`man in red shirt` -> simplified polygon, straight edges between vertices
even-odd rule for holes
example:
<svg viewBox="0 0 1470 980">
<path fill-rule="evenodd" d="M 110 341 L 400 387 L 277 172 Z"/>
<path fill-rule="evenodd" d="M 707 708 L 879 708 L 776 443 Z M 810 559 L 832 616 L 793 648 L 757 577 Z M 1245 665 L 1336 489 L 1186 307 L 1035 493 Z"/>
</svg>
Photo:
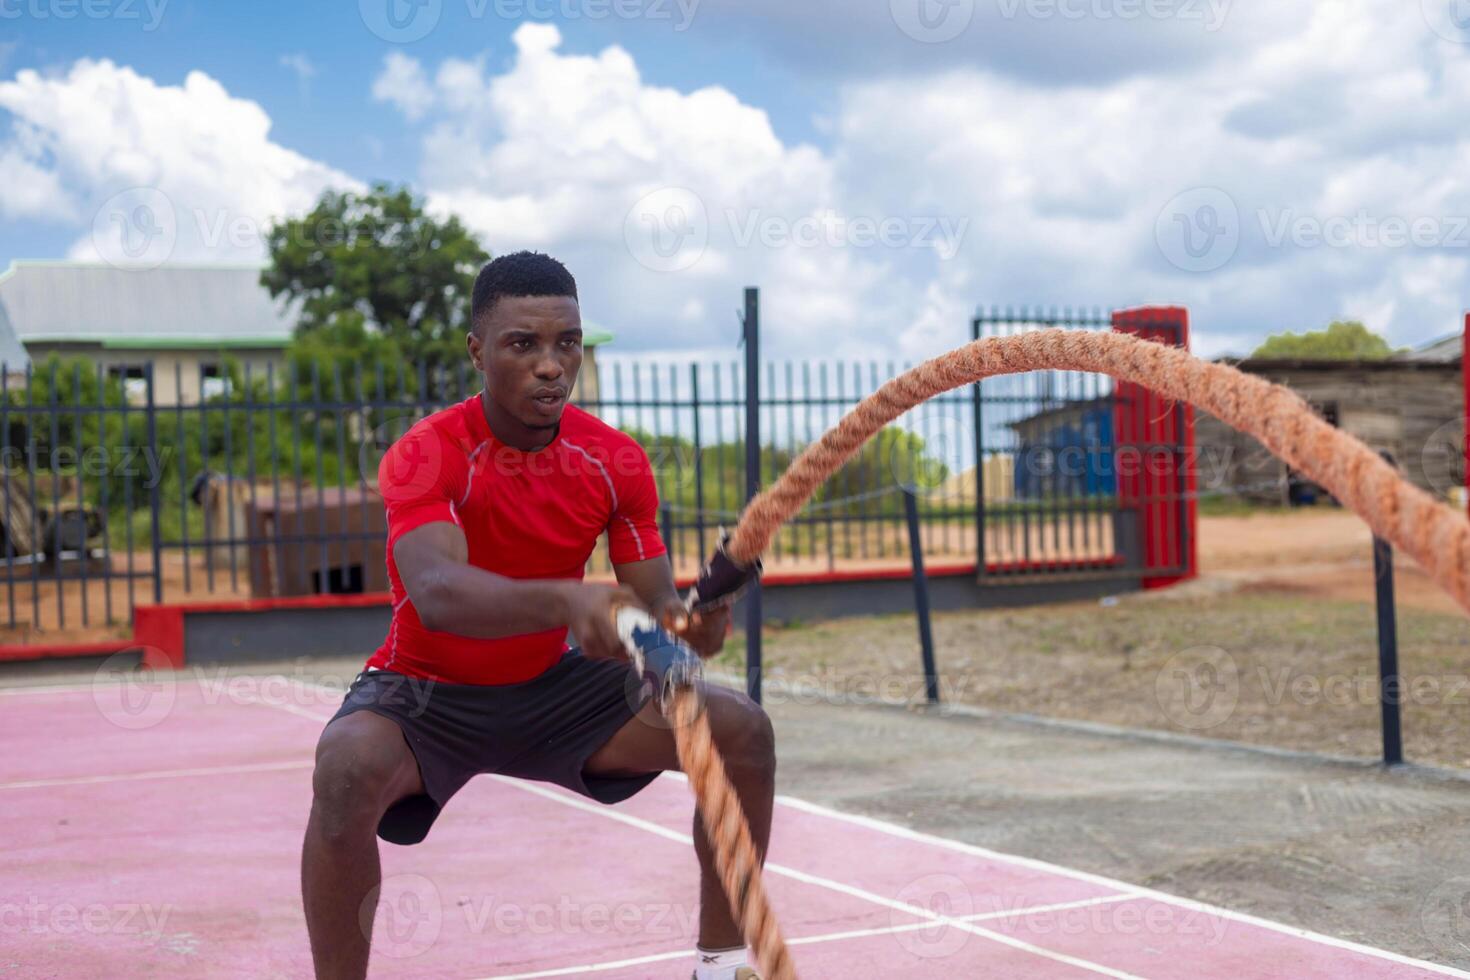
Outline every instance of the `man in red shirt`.
<svg viewBox="0 0 1470 980">
<path fill-rule="evenodd" d="M 319 740 L 302 864 L 303 897 L 316 972 L 322 978 L 365 976 L 380 869 L 375 835 L 400 845 L 421 842 L 444 805 L 474 774 L 491 772 L 557 783 L 605 804 L 625 800 L 678 762 L 672 732 L 629 664 L 614 627 L 614 610 L 628 604 L 648 611 L 704 657 L 718 653 L 729 625 L 729 610 L 690 615 L 679 598 L 657 526 L 658 493 L 647 457 L 636 441 L 567 402 L 582 361 L 582 334 L 575 280 L 559 262 L 539 253 L 521 252 L 495 259 L 480 271 L 474 288 L 468 354 L 484 384 L 482 393 L 420 421 L 384 456 L 378 476 L 388 518 L 388 569 L 394 609 L 389 631 Z M 774 735 L 765 712 L 739 692 L 711 686 L 705 694 L 708 719 L 762 855 L 768 842 L 774 789 Z M 754 977 L 712 862 L 711 849 L 697 813 L 693 835 L 702 877 L 696 980 L 743 980 Z M 618 586 L 582 582 L 585 564 L 604 531 Z M 568 627 L 580 648 L 567 647 Z"/>
</svg>

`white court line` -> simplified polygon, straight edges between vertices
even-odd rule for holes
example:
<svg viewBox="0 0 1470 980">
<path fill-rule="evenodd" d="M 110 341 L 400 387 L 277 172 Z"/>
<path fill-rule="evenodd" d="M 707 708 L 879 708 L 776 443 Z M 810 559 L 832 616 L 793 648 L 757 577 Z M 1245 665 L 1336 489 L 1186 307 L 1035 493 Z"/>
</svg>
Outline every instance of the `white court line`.
<svg viewBox="0 0 1470 980">
<path fill-rule="evenodd" d="M 858 887 L 768 862 L 765 871 L 846 895 L 922 918 L 932 924 L 940 924 L 990 939 L 1003 945 L 1118 980 L 1145 980 L 1138 976 L 1028 943 L 1015 937 L 930 911 L 925 908 L 888 898 Z M 621 813 L 572 795 L 492 773 L 490 779 L 578 810 L 621 823 L 693 847 L 695 838 L 633 815 Z M 276 708 L 285 706 L 248 697 L 254 703 Z M 301 686 L 320 687 L 296 681 Z M 318 716 L 319 721 L 328 721 L 329 717 Z"/>
<path fill-rule="evenodd" d="M 992 940 L 1019 950 L 1119 980 L 1144 980 L 1137 976 L 1049 949 L 914 905 L 880 895 L 861 888 L 778 864 L 767 862 L 764 867 L 765 872 L 820 887 L 928 920 L 926 925 L 941 924 Z M 573 795 L 500 775 L 490 775 L 492 779 L 569 807 L 622 823 L 692 847 L 692 837 L 644 819 L 615 811 Z"/>
<path fill-rule="evenodd" d="M 693 948 L 672 951 L 616 961 L 607 961 L 526 973 L 495 975 L 481 980 L 529 980 L 609 970 L 695 956 Z M 903 925 L 832 933 L 788 939 L 788 946 L 809 945 L 921 930 L 932 928 L 937 924 L 928 920 Z M 1120 894 L 1076 901 L 1004 911 L 975 914 L 959 917 L 960 921 L 970 922 L 1048 912 L 1132 900 L 1132 895 Z"/>
<path fill-rule="evenodd" d="M 140 780 L 265 772 L 310 768 L 315 764 L 311 761 L 266 763 L 170 770 L 161 770 L 130 773 L 56 778 L 0 783 L 0 790 L 108 783 Z"/>
<path fill-rule="evenodd" d="M 21 687 L 0 689 L 0 696 L 14 696 L 82 693 L 90 692 L 94 686 L 123 683 L 119 681 L 99 681 L 82 685 L 61 685 Z"/>
<path fill-rule="evenodd" d="M 776 797 L 778 803 L 813 814 L 861 826 L 893 836 L 1111 888 L 1142 898 L 1146 898 L 1266 929 L 1304 940 L 1369 956 L 1447 976 L 1470 980 L 1469 972 L 1201 902 L 1040 860 L 1005 853 L 915 830 L 874 818 L 848 813 L 788 796 Z M 82 782 L 197 774 L 204 775 L 227 770 L 188 770 L 78 780 Z M 32 693 L 74 693 L 91 691 L 92 685 L 86 686 L 0 690 L 0 695 Z M 643 829 L 683 842 L 693 842 L 688 836 L 649 823 Z M 627 816 L 614 811 L 594 809 L 591 804 L 585 804 L 587 811 L 618 820 Z M 270 675 L 285 678 L 294 684 L 323 691 L 328 687 L 278 675 Z M 531 791 L 551 793 L 529 784 L 521 784 L 504 777 L 494 777 Z M 46 780 L 27 784 L 0 784 L 0 789 L 32 785 L 48 785 Z M 567 794 L 562 801 L 568 805 L 580 805 L 581 799 Z M 666 777 L 685 781 L 681 773 L 664 773 Z M 317 721 L 327 722 L 329 717 L 315 716 Z"/>
</svg>

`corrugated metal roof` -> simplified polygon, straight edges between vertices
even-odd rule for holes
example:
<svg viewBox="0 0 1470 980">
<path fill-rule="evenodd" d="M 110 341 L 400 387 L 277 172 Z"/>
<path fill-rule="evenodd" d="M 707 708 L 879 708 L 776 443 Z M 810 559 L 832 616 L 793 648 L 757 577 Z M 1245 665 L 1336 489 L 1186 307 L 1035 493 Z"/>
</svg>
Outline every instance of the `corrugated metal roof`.
<svg viewBox="0 0 1470 980">
<path fill-rule="evenodd" d="M 1394 355 L 1393 360 L 1419 362 L 1451 363 L 1461 361 L 1463 354 L 1463 335 L 1454 334 L 1413 350 Z"/>
<path fill-rule="evenodd" d="M 163 266 L 153 269 L 125 269 L 104 264 L 20 261 L 0 276 L 0 305 L 20 343 L 43 341 L 104 342 L 157 340 L 171 345 L 274 341 L 283 344 L 289 340 L 296 320 L 294 310 L 277 303 L 259 283 L 260 267 L 243 266 Z"/>
<path fill-rule="evenodd" d="M 16 336 L 8 317 L 3 303 L 0 303 L 0 365 L 8 372 L 23 371 L 30 362 L 29 356 Z"/>
</svg>

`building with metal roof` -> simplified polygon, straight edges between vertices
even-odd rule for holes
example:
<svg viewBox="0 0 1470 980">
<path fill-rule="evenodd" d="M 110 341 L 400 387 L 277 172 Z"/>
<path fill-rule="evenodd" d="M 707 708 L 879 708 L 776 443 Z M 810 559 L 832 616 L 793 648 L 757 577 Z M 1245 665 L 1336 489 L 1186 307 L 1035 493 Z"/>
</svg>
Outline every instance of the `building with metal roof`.
<svg viewBox="0 0 1470 980">
<path fill-rule="evenodd" d="M 262 375 L 270 364 L 281 365 L 297 320 L 298 305 L 275 300 L 260 282 L 261 265 L 164 265 L 153 268 L 128 268 L 102 263 L 50 261 L 15 261 L 0 277 L 0 361 L 13 373 L 52 354 L 87 357 L 140 391 L 147 365 L 153 365 L 155 403 L 165 405 L 194 403 L 216 392 L 225 379 L 224 356 Z M 587 349 L 577 395 L 594 401 L 598 398 L 597 371 L 592 348 L 612 340 L 611 334 L 586 321 L 583 341 Z"/>
</svg>

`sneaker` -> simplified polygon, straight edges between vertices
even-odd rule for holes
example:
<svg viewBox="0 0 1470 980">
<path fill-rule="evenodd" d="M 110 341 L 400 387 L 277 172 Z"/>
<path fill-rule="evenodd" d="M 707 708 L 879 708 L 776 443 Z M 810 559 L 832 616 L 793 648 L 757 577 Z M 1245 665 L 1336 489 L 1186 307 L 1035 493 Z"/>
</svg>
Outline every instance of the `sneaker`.
<svg viewBox="0 0 1470 980">
<path fill-rule="evenodd" d="M 735 980 L 762 980 L 759 974 L 753 969 L 747 966 L 738 968 L 735 975 Z M 691 973 L 691 980 L 697 980 L 697 973 Z"/>
</svg>

